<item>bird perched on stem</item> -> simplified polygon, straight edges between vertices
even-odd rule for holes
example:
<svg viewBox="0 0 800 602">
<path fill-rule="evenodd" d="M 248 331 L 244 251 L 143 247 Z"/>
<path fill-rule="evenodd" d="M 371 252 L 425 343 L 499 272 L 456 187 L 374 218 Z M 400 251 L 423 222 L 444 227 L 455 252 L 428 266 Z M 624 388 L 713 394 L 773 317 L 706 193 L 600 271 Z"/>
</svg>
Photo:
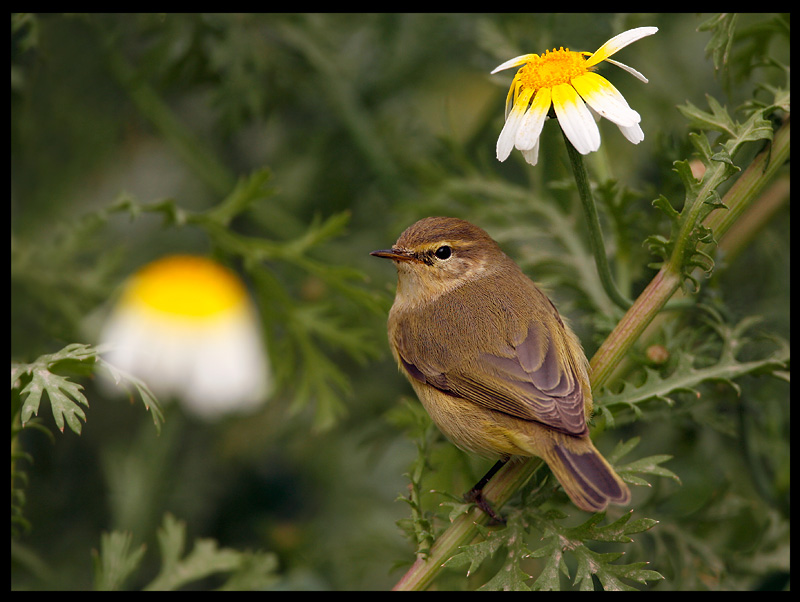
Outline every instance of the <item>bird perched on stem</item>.
<svg viewBox="0 0 800 602">
<path fill-rule="evenodd" d="M 372 255 L 393 260 L 398 272 L 397 292 L 388 320 L 389 340 L 394 357 L 435 424 L 459 448 L 501 460 L 467 495 L 494 518 L 498 518 L 479 491 L 497 469 L 512 456 L 538 456 L 544 460 L 576 506 L 591 513 L 604 510 L 610 502 L 625 505 L 630 501 L 630 490 L 591 442 L 587 422 L 593 408 L 588 373 L 588 363 L 578 339 L 561 318 L 551 301 L 518 267 L 483 229 L 463 220 L 446 217 L 428 217 L 417 222 L 404 231 L 391 249 L 374 251 Z"/>
</svg>

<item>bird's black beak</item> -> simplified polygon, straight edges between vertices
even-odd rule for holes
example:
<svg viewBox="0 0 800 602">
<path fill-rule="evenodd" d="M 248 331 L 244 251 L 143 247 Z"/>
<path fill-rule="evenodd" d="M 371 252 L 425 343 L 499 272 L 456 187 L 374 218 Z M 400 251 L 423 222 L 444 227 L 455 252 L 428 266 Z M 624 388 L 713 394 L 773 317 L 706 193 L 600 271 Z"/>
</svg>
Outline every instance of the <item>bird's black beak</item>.
<svg viewBox="0 0 800 602">
<path fill-rule="evenodd" d="M 394 249 L 382 250 L 377 250 L 370 253 L 372 255 L 377 257 L 386 258 L 398 261 L 417 261 L 416 257 L 410 252 L 402 249 L 392 248 Z"/>
</svg>

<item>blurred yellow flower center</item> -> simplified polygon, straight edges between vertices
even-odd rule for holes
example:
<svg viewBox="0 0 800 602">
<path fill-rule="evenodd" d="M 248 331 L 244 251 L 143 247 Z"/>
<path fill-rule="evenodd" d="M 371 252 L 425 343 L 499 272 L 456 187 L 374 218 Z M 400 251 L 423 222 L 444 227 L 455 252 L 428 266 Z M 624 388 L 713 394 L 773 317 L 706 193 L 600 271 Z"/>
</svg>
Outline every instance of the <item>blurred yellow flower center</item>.
<svg viewBox="0 0 800 602">
<path fill-rule="evenodd" d="M 547 51 L 542 55 L 534 55 L 518 72 L 515 78 L 521 83 L 521 89 L 531 88 L 535 91 L 540 89 L 570 82 L 574 78 L 587 72 L 585 53 L 572 52 L 562 47 L 558 50 Z"/>
<path fill-rule="evenodd" d="M 134 275 L 124 295 L 123 302 L 167 313 L 188 317 L 203 317 L 216 315 L 242 303 L 246 295 L 246 291 L 237 277 L 226 268 L 202 257 L 186 256 L 170 256 L 156 261 L 146 266 Z"/>
</svg>

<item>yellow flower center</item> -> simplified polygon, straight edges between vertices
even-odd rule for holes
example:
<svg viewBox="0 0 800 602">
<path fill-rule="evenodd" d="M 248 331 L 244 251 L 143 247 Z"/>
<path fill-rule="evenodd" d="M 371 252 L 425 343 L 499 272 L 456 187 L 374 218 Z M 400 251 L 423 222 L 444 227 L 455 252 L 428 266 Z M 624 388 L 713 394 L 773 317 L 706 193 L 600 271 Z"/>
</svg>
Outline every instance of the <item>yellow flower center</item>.
<svg viewBox="0 0 800 602">
<path fill-rule="evenodd" d="M 205 317 L 219 314 L 241 303 L 246 298 L 246 290 L 236 275 L 221 265 L 201 257 L 179 255 L 164 258 L 147 265 L 135 274 L 124 294 L 122 302 L 166 313 L 189 317 Z"/>
<path fill-rule="evenodd" d="M 536 55 L 522 67 L 519 70 L 515 78 L 520 84 L 520 89 L 532 89 L 536 91 L 543 88 L 571 82 L 574 78 L 587 72 L 586 59 L 583 53 L 570 51 L 562 47 L 558 50 L 547 51 L 542 55 Z"/>
</svg>

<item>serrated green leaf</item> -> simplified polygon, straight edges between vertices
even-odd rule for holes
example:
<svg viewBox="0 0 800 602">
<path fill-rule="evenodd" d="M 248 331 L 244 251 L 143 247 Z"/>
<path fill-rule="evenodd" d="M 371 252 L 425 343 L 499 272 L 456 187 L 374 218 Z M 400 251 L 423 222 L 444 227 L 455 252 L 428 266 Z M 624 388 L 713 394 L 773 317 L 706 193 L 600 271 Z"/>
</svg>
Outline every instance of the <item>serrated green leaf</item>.
<svg viewBox="0 0 800 602">
<path fill-rule="evenodd" d="M 21 421 L 24 426 L 32 416 L 38 414 L 42 393 L 46 391 L 50 404 L 56 425 L 63 433 L 65 422 L 76 435 L 81 433 L 82 424 L 80 420 L 85 420 L 85 414 L 78 404 L 82 404 L 88 407 L 88 401 L 81 392 L 84 387 L 71 382 L 65 377 L 52 373 L 45 367 L 35 367 L 31 372 L 31 381 L 19 392 L 23 402 L 21 413 Z"/>
<path fill-rule="evenodd" d="M 38 416 L 39 407 L 44 389 L 41 385 L 39 379 L 32 379 L 20 392 L 21 399 L 24 397 L 21 409 L 21 421 L 23 428 L 33 416 Z"/>
<path fill-rule="evenodd" d="M 217 591 L 264 591 L 274 586 L 279 580 L 277 573 L 279 566 L 277 555 L 270 552 L 255 552 L 241 555 L 239 567 Z"/>
<path fill-rule="evenodd" d="M 591 575 L 597 575 L 604 589 L 608 591 L 629 591 L 633 589 L 617 579 L 613 570 L 608 568 L 615 561 L 621 557 L 623 553 L 609 553 L 601 554 L 584 547 L 576 550 L 575 554 L 578 560 L 574 582 L 581 591 L 594 591 L 594 584 Z"/>
<path fill-rule="evenodd" d="M 634 461 L 624 465 L 617 465 L 616 469 L 624 479 L 634 478 L 634 474 L 650 474 L 662 477 L 670 478 L 681 484 L 680 478 L 673 472 L 659 465 L 673 458 L 671 455 L 665 455 L 654 455 Z M 639 484 L 650 485 L 642 479 L 637 479 Z"/>
<path fill-rule="evenodd" d="M 748 374 L 773 374 L 780 377 L 780 373 L 787 367 L 790 356 L 789 345 L 779 339 L 774 339 L 777 347 L 774 351 L 765 357 L 742 362 L 736 358 L 736 351 L 740 350 L 746 341 L 745 332 L 758 322 L 756 317 L 746 317 L 734 326 L 726 325 L 719 320 L 711 320 L 707 323 L 715 330 L 722 342 L 722 350 L 715 362 L 702 368 L 694 368 L 697 357 L 686 349 L 682 349 L 673 354 L 677 359 L 677 363 L 669 374 L 664 375 L 648 366 L 643 367 L 645 378 L 639 385 L 627 381 L 620 392 L 614 393 L 602 388 L 596 395 L 596 407 L 607 419 L 611 414 L 609 407 L 620 406 L 633 410 L 636 417 L 642 415 L 638 405 L 647 401 L 658 400 L 673 405 L 675 393 L 687 393 L 699 397 L 697 387 L 705 382 L 724 382 L 737 389 L 734 380 Z"/>
<path fill-rule="evenodd" d="M 634 411 L 638 417 L 642 414 L 637 404 L 652 400 L 659 400 L 671 405 L 675 401 L 669 396 L 677 392 L 683 392 L 694 391 L 690 386 L 691 379 L 682 378 L 679 369 L 691 367 L 691 357 L 685 354 L 679 357 L 679 364 L 670 377 L 662 377 L 659 372 L 647 366 L 644 367 L 645 379 L 639 386 L 629 381 L 625 382 L 622 390 L 618 393 L 612 393 L 603 388 L 596 397 L 596 404 L 598 408 L 607 408 L 617 405 L 623 405 Z"/>
<path fill-rule="evenodd" d="M 569 579 L 569 571 L 563 557 L 563 552 L 558 546 L 549 545 L 539 549 L 531 555 L 534 557 L 539 557 L 548 556 L 547 561 L 544 567 L 532 585 L 532 589 L 536 591 L 561 591 L 561 585 L 559 573 L 563 574 Z"/>
<path fill-rule="evenodd" d="M 612 553 L 600 554 L 584 547 L 576 551 L 578 558 L 578 565 L 576 571 L 575 582 L 582 591 L 592 591 L 594 587 L 592 575 L 596 576 L 605 591 L 638 591 L 633 587 L 621 580 L 627 579 L 644 584 L 648 581 L 659 580 L 665 578 L 657 572 L 643 569 L 648 564 L 644 562 L 638 562 L 630 564 L 612 564 L 621 557 L 622 553 Z"/>
<path fill-rule="evenodd" d="M 676 221 L 679 217 L 679 212 L 675 210 L 667 198 L 662 195 L 655 199 L 652 203 L 653 206 L 659 209 L 665 213 L 672 221 Z"/>
<path fill-rule="evenodd" d="M 731 167 L 735 171 L 740 171 L 740 168 L 734 165 L 733 161 L 730 155 L 725 148 L 718 152 L 711 155 L 710 159 L 716 162 L 725 163 Z"/>
<path fill-rule="evenodd" d="M 145 407 L 151 414 L 157 432 L 160 433 L 164 420 L 163 412 L 157 398 L 142 380 L 130 374 L 123 371 L 106 361 L 100 356 L 98 356 L 98 364 L 110 372 L 115 384 L 119 385 L 126 382 L 131 384 L 136 388 L 137 392 Z"/>
<path fill-rule="evenodd" d="M 462 500 L 449 500 L 440 503 L 440 507 L 450 507 L 450 510 L 448 514 L 448 519 L 451 523 L 460 516 L 469 512 L 474 508 L 475 504 L 471 502 L 465 502 Z"/>
<path fill-rule="evenodd" d="M 525 545 L 525 529 L 524 522 L 520 520 L 522 514 L 516 513 L 510 516 L 505 528 L 499 529 L 489 529 L 481 525 L 476 525 L 484 540 L 469 545 L 461 546 L 458 554 L 447 560 L 445 565 L 455 569 L 468 565 L 467 575 L 473 574 L 486 558 L 494 557 L 501 549 L 505 551 L 505 561 L 503 565 L 492 578 L 479 589 L 485 591 L 489 590 L 508 591 L 529 591 L 530 589 L 526 582 L 531 579 L 531 575 L 521 568 L 520 563 L 525 559 L 531 557 L 533 553 Z"/>
<path fill-rule="evenodd" d="M 736 138 L 734 148 L 728 150 L 732 156 L 740 145 L 746 142 L 765 140 L 772 140 L 774 132 L 772 123 L 763 117 L 763 112 L 755 112 L 741 127 Z"/>
<path fill-rule="evenodd" d="M 231 573 L 220 590 L 263 590 L 273 585 L 277 580 L 276 572 L 278 565 L 277 558 L 274 554 L 266 552 L 243 552 L 226 548 L 220 548 L 214 539 L 196 539 L 190 553 L 184 556 L 186 533 L 186 524 L 167 513 L 157 535 L 162 561 L 161 569 L 158 575 L 145 589 L 151 591 L 174 590 L 215 573 Z M 115 532 L 102 537 L 100 554 L 95 553 L 95 582 L 98 589 L 118 589 L 127 578 L 138 566 L 144 551 L 144 546 L 131 552 L 130 547 L 132 536 L 126 533 Z"/>
<path fill-rule="evenodd" d="M 623 543 L 629 543 L 633 540 L 628 535 L 650 529 L 657 521 L 648 522 L 651 518 L 643 522 L 641 520 L 630 523 L 633 511 L 630 511 L 608 525 L 599 524 L 605 517 L 605 513 L 597 513 L 593 515 L 584 523 L 576 527 L 564 530 L 562 533 L 571 540 L 584 541 L 588 540 Z"/>
<path fill-rule="evenodd" d="M 699 31 L 712 31 L 712 36 L 705 48 L 705 53 L 706 57 L 711 56 L 716 70 L 718 71 L 727 66 L 728 60 L 734 37 L 737 17 L 736 13 L 720 13 L 705 21 L 696 29 Z"/>
<path fill-rule="evenodd" d="M 88 400 L 82 392 L 83 386 L 54 371 L 68 370 L 75 373 L 88 374 L 95 370 L 97 365 L 101 365 L 110 370 L 118 383 L 124 378 L 134 383 L 147 409 L 151 411 L 157 430 L 163 422 L 163 415 L 157 400 L 144 383 L 122 373 L 105 362 L 100 356 L 96 347 L 83 344 L 69 344 L 56 353 L 43 355 L 30 364 L 12 363 L 12 388 L 19 387 L 30 376 L 30 380 L 20 391 L 20 422 L 24 428 L 33 416 L 38 416 L 43 392 L 47 394 L 56 425 L 62 433 L 66 424 L 76 435 L 81 433 L 83 423 L 86 419 L 86 414 L 80 406 L 90 407 Z"/>
<path fill-rule="evenodd" d="M 653 527 L 658 521 L 646 518 L 630 521 L 633 512 L 629 512 L 608 525 L 601 524 L 606 513 L 595 514 L 582 524 L 571 528 L 563 527 L 554 520 L 541 515 L 534 515 L 534 520 L 544 532 L 543 540 L 546 544 L 530 553 L 530 557 L 547 558 L 545 566 L 533 585 L 533 589 L 542 590 L 560 590 L 560 572 L 570 578 L 564 559 L 564 555 L 573 555 L 577 560 L 577 568 L 573 583 L 584 591 L 594 589 L 592 575 L 596 575 L 605 589 L 618 590 L 633 589 L 620 579 L 629 579 L 640 583 L 664 577 L 653 571 L 643 571 L 642 567 L 647 563 L 635 563 L 628 565 L 612 564 L 622 557 L 622 552 L 598 553 L 592 550 L 585 544 L 589 540 L 619 543 L 628 543 L 632 541 L 629 535 L 646 531 Z"/>
<path fill-rule="evenodd" d="M 676 161 L 674 167 L 686 189 L 683 207 L 677 219 L 670 203 L 661 197 L 653 205 L 666 212 L 670 220 L 671 232 L 668 241 L 651 236 L 644 240 L 651 252 L 661 257 L 663 261 L 651 264 L 655 268 L 660 268 L 667 262 L 682 275 L 682 287 L 688 291 L 699 289 L 699 280 L 693 272 L 698 266 L 709 274 L 714 266 L 713 258 L 705 250 L 698 248 L 699 244 L 715 244 L 713 233 L 702 224 L 711 212 L 724 207 L 718 191 L 720 185 L 742 169 L 733 162 L 737 152 L 744 143 L 772 139 L 773 133 L 772 124 L 764 118 L 764 111 L 751 111 L 746 121 L 741 124 L 734 120 L 723 105 L 712 96 L 706 95 L 710 111 L 703 111 L 690 102 L 677 108 L 689 121 L 691 126 L 700 130 L 689 134 L 690 141 L 699 154 L 705 170 L 700 182 L 694 177 L 687 161 Z M 708 131 L 720 132 L 713 151 L 707 135 Z"/>
<path fill-rule="evenodd" d="M 88 401 L 81 392 L 83 387 L 62 378 L 52 378 L 58 376 L 50 374 L 48 378 L 49 384 L 46 388 L 57 427 L 63 432 L 65 420 L 72 431 L 77 434 L 81 434 L 82 424 L 81 420 L 85 421 L 86 417 L 84 412 L 76 402 L 89 406 Z"/>
<path fill-rule="evenodd" d="M 641 438 L 639 437 L 634 437 L 626 441 L 620 441 L 611 452 L 606 456 L 609 462 L 613 464 L 636 448 L 640 442 Z"/>
<path fill-rule="evenodd" d="M 724 107 L 711 95 L 706 94 L 706 99 L 712 112 L 702 110 L 687 100 L 686 105 L 680 105 L 676 108 L 690 121 L 690 126 L 703 130 L 709 130 L 717 131 L 731 137 L 735 135 L 735 124 Z"/>
<path fill-rule="evenodd" d="M 526 584 L 526 580 L 529 580 L 531 576 L 519 568 L 518 564 L 514 563 L 508 563 L 491 578 L 490 580 L 480 587 L 478 591 L 531 591 L 531 587 Z"/>
<path fill-rule="evenodd" d="M 728 113 L 726 108 L 722 105 L 711 95 L 705 95 L 712 112 L 702 111 L 690 102 L 678 107 L 679 111 L 690 120 L 692 126 L 702 130 L 719 131 L 723 136 L 719 141 L 725 154 L 729 157 L 734 156 L 739 147 L 745 142 L 765 139 L 771 141 L 773 133 L 772 125 L 768 120 L 764 119 L 762 111 L 756 111 L 742 124 L 735 122 Z M 712 155 L 705 136 L 700 134 L 692 133 L 689 138 L 705 159 L 710 159 Z"/>
<path fill-rule="evenodd" d="M 484 539 L 479 542 L 459 547 L 459 552 L 445 562 L 444 565 L 453 568 L 460 568 L 469 564 L 466 574 L 468 576 L 474 572 L 487 557 L 492 557 L 495 553 L 505 542 L 505 538 L 497 536 L 497 532 L 490 530 L 483 526 L 478 524 L 477 527 Z"/>
<path fill-rule="evenodd" d="M 677 173 L 683 184 L 686 191 L 686 197 L 689 199 L 696 196 L 700 189 L 701 184 L 700 180 L 696 179 L 692 171 L 690 162 L 685 160 L 683 161 L 675 161 L 673 164 L 673 170 Z M 705 140 L 705 136 L 689 135 L 693 141 L 699 140 Z M 681 217 L 676 211 L 672 216 L 674 222 Z"/>
<path fill-rule="evenodd" d="M 629 522 L 626 532 L 630 534 L 641 533 L 649 530 L 659 523 L 659 521 L 654 519 L 648 518 L 642 518 Z"/>
</svg>

